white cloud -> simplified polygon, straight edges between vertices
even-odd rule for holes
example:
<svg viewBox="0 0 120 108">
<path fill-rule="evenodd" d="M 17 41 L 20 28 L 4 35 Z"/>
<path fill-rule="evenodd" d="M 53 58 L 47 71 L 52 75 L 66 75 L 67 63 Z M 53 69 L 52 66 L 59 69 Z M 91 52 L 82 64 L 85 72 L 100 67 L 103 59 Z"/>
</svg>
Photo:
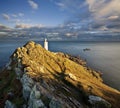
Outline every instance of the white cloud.
<svg viewBox="0 0 120 108">
<path fill-rule="evenodd" d="M 24 15 L 24 13 L 18 13 L 18 16 L 23 17 Z"/>
<path fill-rule="evenodd" d="M 15 28 L 25 29 L 34 28 L 34 27 L 39 28 L 45 27 L 45 26 L 41 24 L 35 25 L 27 24 L 24 23 L 20 24 L 16 24 Z"/>
<path fill-rule="evenodd" d="M 2 14 L 3 18 L 6 20 L 10 20 L 10 16 L 7 14 Z"/>
<path fill-rule="evenodd" d="M 12 14 L 11 16 L 15 18 L 19 17 L 23 17 L 24 15 L 24 13 L 20 13 L 16 14 Z"/>
<path fill-rule="evenodd" d="M 29 28 L 32 26 L 28 24 L 16 24 L 16 27 L 14 28 L 23 28 L 21 29 Z"/>
<path fill-rule="evenodd" d="M 98 0 L 100 1 L 96 0 L 86 0 L 86 4 L 87 3 L 89 7 L 89 11 L 92 12 L 95 18 L 109 17 L 110 16 L 120 15 L 120 10 L 119 12 L 120 8 L 120 1 L 118 0 Z"/>
<path fill-rule="evenodd" d="M 7 31 L 11 30 L 11 28 L 5 25 L 1 24 L 0 25 L 0 30 L 9 30 Z"/>
<path fill-rule="evenodd" d="M 61 10 L 65 10 L 71 12 L 72 13 L 76 13 L 81 7 L 82 9 L 82 7 L 84 3 L 84 1 L 80 0 L 52 0 L 52 2 L 54 2 Z"/>
<path fill-rule="evenodd" d="M 31 0 L 28 0 L 29 5 L 34 9 L 38 9 L 38 4 Z"/>
<path fill-rule="evenodd" d="M 15 24 L 16 23 L 20 23 L 22 21 L 19 19 L 14 19 Z"/>
<path fill-rule="evenodd" d="M 69 11 L 73 17 L 72 16 L 69 20 L 65 21 L 64 26 L 63 25 L 60 27 L 77 27 L 84 30 L 95 29 L 103 30 L 109 30 L 116 27 L 116 29 L 119 29 L 120 27 L 120 0 L 51 0 L 51 2 L 53 2 L 61 9 L 67 11 Z M 71 22 L 76 23 L 76 25 L 70 24 Z"/>
<path fill-rule="evenodd" d="M 15 18 L 18 16 L 15 14 L 10 15 Z"/>
<path fill-rule="evenodd" d="M 38 24 L 33 26 L 33 27 L 42 28 L 46 26 L 42 24 Z"/>
<path fill-rule="evenodd" d="M 92 17 L 91 17 L 93 20 L 93 24 L 91 25 L 95 25 L 94 30 L 97 27 L 101 28 L 99 29 L 102 30 L 109 30 L 113 29 L 113 28 L 117 30 L 118 29 L 120 29 L 120 22 L 119 24 L 120 18 L 120 0 L 86 0 L 87 5 L 90 13 Z"/>
<path fill-rule="evenodd" d="M 119 16 L 111 16 L 107 18 L 110 20 L 115 20 L 119 18 Z"/>
<path fill-rule="evenodd" d="M 54 3 L 62 9 L 65 9 L 66 7 L 64 3 L 58 2 L 60 3 Z"/>
</svg>

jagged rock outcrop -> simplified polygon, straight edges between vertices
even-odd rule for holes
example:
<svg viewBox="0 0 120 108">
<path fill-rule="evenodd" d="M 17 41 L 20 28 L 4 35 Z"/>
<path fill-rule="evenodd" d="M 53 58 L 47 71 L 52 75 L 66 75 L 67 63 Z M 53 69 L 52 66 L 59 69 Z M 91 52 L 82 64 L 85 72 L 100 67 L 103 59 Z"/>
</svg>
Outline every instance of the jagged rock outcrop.
<svg viewBox="0 0 120 108">
<path fill-rule="evenodd" d="M 32 89 L 34 85 L 34 82 L 28 75 L 24 74 L 21 79 L 21 81 L 23 88 L 22 90 L 24 99 L 27 101 L 29 99 Z"/>
<path fill-rule="evenodd" d="M 56 53 L 45 50 L 42 46 L 33 42 L 28 42 L 27 44 L 22 47 L 15 50 L 10 59 L 10 61 L 5 70 L 1 73 L 0 78 L 0 86 L 2 81 L 3 85 L 0 88 L 1 93 L 0 94 L 1 95 L 0 100 L 2 100 L 0 104 L 0 105 L 5 106 L 3 105 L 7 102 L 8 104 L 8 100 L 14 104 L 18 108 L 85 108 L 94 107 L 93 102 L 90 97 L 91 95 L 95 95 L 96 96 L 100 99 L 107 103 L 112 103 L 110 104 L 105 106 L 105 108 L 110 108 L 112 104 L 112 108 L 120 108 L 119 102 L 120 100 L 120 92 L 112 88 L 111 88 L 104 84 L 102 79 L 100 76 L 100 74 L 89 68 L 85 66 L 85 62 L 83 61 L 79 58 L 71 56 L 66 54 L 60 53 Z M 7 94 L 10 92 L 14 93 L 14 96 L 12 98 L 5 94 Z M 97 106 L 97 108 L 102 108 L 99 106 Z"/>
</svg>

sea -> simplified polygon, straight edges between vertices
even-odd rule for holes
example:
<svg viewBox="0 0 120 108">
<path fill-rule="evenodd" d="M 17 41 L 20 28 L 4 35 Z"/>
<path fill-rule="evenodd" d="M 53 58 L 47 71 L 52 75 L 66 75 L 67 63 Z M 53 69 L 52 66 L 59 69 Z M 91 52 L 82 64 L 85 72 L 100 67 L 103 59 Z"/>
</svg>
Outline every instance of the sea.
<svg viewBox="0 0 120 108">
<path fill-rule="evenodd" d="M 97 71 L 102 72 L 102 77 L 105 83 L 110 86 L 119 90 L 120 92 L 120 42 L 90 42 L 72 41 L 49 41 L 49 50 L 55 52 L 62 52 L 76 56 L 78 56 L 80 57 L 87 62 L 87 66 L 92 68 L 93 69 Z M 27 41 L 31 41 L 30 40 L 22 39 L 18 40 L 20 39 L 15 40 L 3 39 L 1 40 L 0 38 L 0 68 L 2 68 L 8 63 L 9 59 L 9 58 L 15 50 L 15 49 L 24 45 Z M 41 44 L 42 45 L 43 45 L 43 41 L 37 40 L 35 40 L 36 42 Z M 85 49 L 90 49 L 88 50 L 83 50 Z"/>
</svg>

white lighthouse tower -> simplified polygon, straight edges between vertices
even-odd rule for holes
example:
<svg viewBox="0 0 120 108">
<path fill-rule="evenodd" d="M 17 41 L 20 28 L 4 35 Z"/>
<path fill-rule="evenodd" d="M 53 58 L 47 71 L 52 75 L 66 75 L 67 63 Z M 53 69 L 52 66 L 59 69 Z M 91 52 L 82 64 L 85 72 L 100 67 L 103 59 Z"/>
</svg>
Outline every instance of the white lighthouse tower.
<svg viewBox="0 0 120 108">
<path fill-rule="evenodd" d="M 44 47 L 47 51 L 48 49 L 48 42 L 46 38 L 45 38 L 44 43 Z"/>
</svg>

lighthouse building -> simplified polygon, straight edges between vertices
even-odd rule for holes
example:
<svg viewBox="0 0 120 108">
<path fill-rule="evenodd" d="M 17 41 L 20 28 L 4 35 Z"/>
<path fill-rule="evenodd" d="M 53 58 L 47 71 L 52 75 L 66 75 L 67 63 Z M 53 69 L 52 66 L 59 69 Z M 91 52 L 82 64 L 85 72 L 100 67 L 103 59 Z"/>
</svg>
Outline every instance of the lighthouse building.
<svg viewBox="0 0 120 108">
<path fill-rule="evenodd" d="M 48 42 L 46 38 L 45 38 L 44 43 L 44 47 L 47 51 L 48 49 Z"/>
</svg>

